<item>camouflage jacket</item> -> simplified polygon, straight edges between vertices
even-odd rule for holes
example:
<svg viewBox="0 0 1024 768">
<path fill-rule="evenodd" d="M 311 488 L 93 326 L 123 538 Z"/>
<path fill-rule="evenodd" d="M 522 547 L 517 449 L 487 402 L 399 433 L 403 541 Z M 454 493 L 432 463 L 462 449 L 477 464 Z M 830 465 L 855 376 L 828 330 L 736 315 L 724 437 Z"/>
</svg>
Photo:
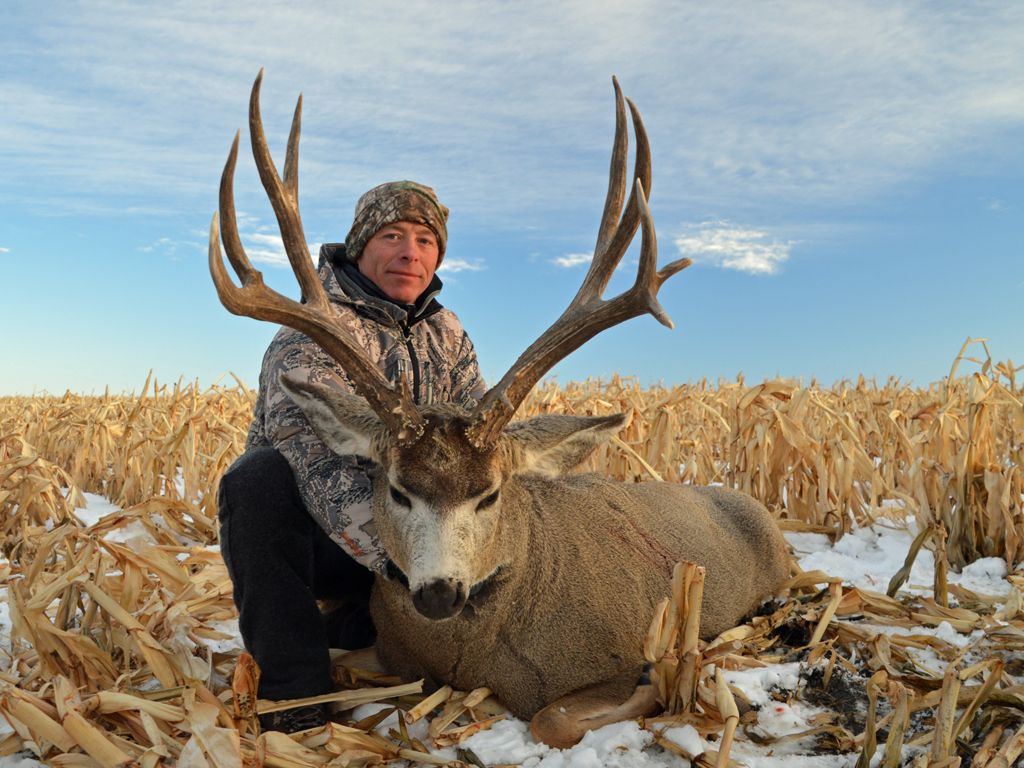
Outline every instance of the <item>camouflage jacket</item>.
<svg viewBox="0 0 1024 768">
<path fill-rule="evenodd" d="M 283 326 L 272 340 L 263 360 L 254 414 L 245 449 L 267 446 L 278 448 L 293 468 L 303 504 L 331 538 L 362 564 L 375 571 L 382 571 L 388 558 L 381 547 L 370 509 L 370 478 L 376 465 L 353 456 L 337 456 L 316 436 L 305 417 L 279 385 L 279 374 L 285 372 L 296 379 L 323 383 L 350 392 L 356 391 L 347 374 L 306 335 Z M 327 244 L 321 247 L 318 273 L 335 311 L 392 383 L 406 375 L 418 403 L 451 401 L 471 409 L 487 391 L 472 344 L 455 314 L 429 299 L 420 303 L 419 316 L 411 318 L 403 307 L 368 294 L 337 265 L 343 246 Z M 439 279 L 431 286 L 440 289 Z"/>
</svg>

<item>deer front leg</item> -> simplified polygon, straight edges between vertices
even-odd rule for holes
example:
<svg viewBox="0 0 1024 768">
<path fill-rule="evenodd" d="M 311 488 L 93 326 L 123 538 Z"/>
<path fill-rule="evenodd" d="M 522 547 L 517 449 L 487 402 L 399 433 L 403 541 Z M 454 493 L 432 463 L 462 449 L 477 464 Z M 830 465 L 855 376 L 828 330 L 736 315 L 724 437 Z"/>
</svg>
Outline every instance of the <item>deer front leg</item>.
<svg viewBox="0 0 1024 768">
<path fill-rule="evenodd" d="M 568 694 L 556 700 L 537 713 L 531 720 L 530 731 L 536 741 L 558 749 L 566 749 L 578 743 L 585 733 L 612 723 L 656 714 L 660 710 L 658 678 L 651 664 L 634 668 L 612 679 Z"/>
<path fill-rule="evenodd" d="M 354 651 L 349 651 L 340 655 L 333 660 L 333 664 L 345 666 L 371 672 L 384 673 L 387 671 L 379 660 L 375 647 L 372 646 Z"/>
</svg>

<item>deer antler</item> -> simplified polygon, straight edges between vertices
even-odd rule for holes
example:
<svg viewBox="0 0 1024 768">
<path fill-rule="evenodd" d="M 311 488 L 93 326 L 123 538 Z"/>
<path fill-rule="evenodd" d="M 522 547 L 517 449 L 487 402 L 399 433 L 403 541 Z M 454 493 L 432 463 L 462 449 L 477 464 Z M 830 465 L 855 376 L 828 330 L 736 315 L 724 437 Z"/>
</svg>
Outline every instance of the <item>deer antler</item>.
<svg viewBox="0 0 1024 768">
<path fill-rule="evenodd" d="M 219 216 L 225 251 L 242 285 L 236 287 L 225 269 L 218 240 L 218 213 L 214 214 L 211 224 L 209 247 L 210 271 L 221 302 L 231 313 L 289 326 L 307 335 L 343 367 L 359 392 L 400 441 L 410 441 L 422 433 L 422 420 L 405 379 L 400 379 L 397 390 L 392 388 L 375 363 L 338 320 L 313 266 L 305 239 L 298 208 L 298 153 L 302 99 L 300 93 L 288 139 L 283 182 L 277 173 L 266 142 L 259 111 L 259 94 L 263 73 L 261 69 L 251 92 L 249 115 L 250 132 L 254 158 L 264 187 L 275 211 L 287 255 L 306 301 L 303 305 L 265 286 L 261 272 L 253 268 L 242 246 L 236 224 L 233 197 L 233 177 L 237 156 L 240 131 L 236 135 L 221 178 Z"/>
<path fill-rule="evenodd" d="M 495 387 L 489 390 L 473 412 L 473 424 L 468 431 L 471 440 L 479 447 L 489 445 L 497 439 L 533 386 L 559 361 L 603 330 L 642 314 L 650 313 L 662 324 L 672 329 L 672 322 L 657 300 L 657 292 L 666 280 L 693 262 L 686 257 L 657 270 L 657 249 L 655 231 L 646 197 L 651 178 L 650 149 L 642 121 L 633 101 L 628 100 L 637 142 L 633 189 L 624 213 L 619 220 L 626 186 L 628 142 L 623 98 L 617 80 L 613 78 L 616 100 L 616 127 L 607 197 L 591 266 L 578 293 L 561 317 L 525 351 Z M 632 240 L 638 226 L 642 226 L 642 245 L 637 280 L 631 289 L 608 301 L 601 298 L 610 278 Z"/>
</svg>

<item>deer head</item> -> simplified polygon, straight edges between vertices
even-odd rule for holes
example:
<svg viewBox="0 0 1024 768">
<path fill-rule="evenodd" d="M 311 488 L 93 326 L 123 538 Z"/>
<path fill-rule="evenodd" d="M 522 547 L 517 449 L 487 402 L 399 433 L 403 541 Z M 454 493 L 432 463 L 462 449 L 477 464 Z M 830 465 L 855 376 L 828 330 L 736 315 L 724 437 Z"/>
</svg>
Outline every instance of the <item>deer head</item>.
<svg viewBox="0 0 1024 768">
<path fill-rule="evenodd" d="M 407 580 L 414 604 L 421 614 L 435 620 L 458 615 L 468 600 L 511 564 L 515 549 L 500 533 L 516 528 L 507 518 L 520 512 L 514 501 L 506 506 L 505 495 L 517 493 L 513 477 L 528 472 L 557 476 L 585 461 L 593 450 L 622 426 L 623 414 L 595 418 L 549 415 L 510 424 L 493 443 L 480 448 L 467 436 L 473 423 L 467 411 L 448 403 L 423 407 L 421 438 L 409 443 L 395 440 L 388 427 L 361 397 L 283 376 L 282 385 L 307 416 L 319 436 L 335 453 L 368 457 L 382 468 L 374 482 L 373 510 L 376 527 L 391 560 Z"/>
<path fill-rule="evenodd" d="M 287 325 L 307 334 L 344 367 L 362 397 L 283 377 L 282 383 L 327 445 L 337 453 L 367 456 L 383 468 L 374 482 L 374 516 L 381 539 L 395 565 L 406 575 L 416 608 L 427 618 L 444 619 L 460 613 L 470 595 L 498 577 L 518 543 L 500 537 L 502 514 L 510 514 L 503 498 L 518 492 L 513 479 L 527 472 L 558 475 L 577 465 L 623 423 L 623 415 L 598 418 L 543 416 L 510 425 L 513 414 L 535 384 L 560 360 L 606 328 L 647 312 L 671 329 L 672 323 L 655 297 L 663 282 L 692 262 L 684 258 L 658 270 L 654 226 L 645 196 L 651 177 L 649 144 L 637 109 L 629 102 L 637 144 L 632 191 L 621 219 L 627 183 L 627 140 L 625 106 L 617 81 L 613 80 L 616 97 L 616 127 L 608 192 L 591 266 L 576 297 L 558 320 L 531 345 L 471 413 L 452 405 L 415 406 L 404 378 L 394 389 L 336 318 L 311 262 L 298 211 L 297 178 L 301 96 L 296 108 L 287 148 L 283 183 L 276 171 L 266 144 L 259 113 L 260 70 L 250 98 L 250 129 L 253 151 L 261 178 L 277 216 L 287 254 L 307 302 L 303 305 L 268 288 L 243 251 L 234 217 L 232 183 L 239 138 L 237 133 L 221 179 L 219 216 L 214 214 L 209 240 L 210 269 L 221 301 L 231 313 Z M 633 287 L 611 300 L 602 300 L 603 291 L 639 227 L 643 230 L 638 277 Z M 227 256 L 243 285 L 236 287 L 224 268 L 218 237 L 218 219 Z"/>
</svg>

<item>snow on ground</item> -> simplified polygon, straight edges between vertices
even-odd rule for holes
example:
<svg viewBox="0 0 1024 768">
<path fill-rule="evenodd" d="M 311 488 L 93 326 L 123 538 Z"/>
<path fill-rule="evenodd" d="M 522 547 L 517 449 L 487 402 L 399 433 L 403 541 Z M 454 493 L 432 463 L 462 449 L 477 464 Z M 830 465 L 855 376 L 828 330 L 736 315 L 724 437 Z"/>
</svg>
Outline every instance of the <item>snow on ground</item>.
<svg viewBox="0 0 1024 768">
<path fill-rule="evenodd" d="M 885 593 L 891 578 L 903 565 L 912 541 L 919 531 L 914 518 L 908 518 L 906 529 L 890 527 L 886 522 L 879 522 L 871 528 L 856 528 L 833 546 L 829 546 L 827 537 L 822 534 L 786 532 L 786 539 L 795 549 L 801 566 L 805 571 L 822 570 L 830 575 L 842 578 L 844 583 L 860 588 Z M 1005 579 L 1007 572 L 1005 562 L 997 558 L 984 558 L 966 567 L 960 575 L 949 571 L 947 582 L 951 584 L 958 584 L 969 590 L 995 596 L 1010 595 L 1011 586 Z M 934 556 L 930 550 L 922 548 L 915 561 L 909 578 L 901 591 L 916 595 L 930 595 L 934 571 Z"/>
<path fill-rule="evenodd" d="M 9 611 L 9 606 L 6 600 L 6 587 L 0 587 L 0 593 L 4 602 L 0 602 L 0 657 L 5 657 L 11 652 L 10 637 L 12 629 L 12 624 Z"/>
<path fill-rule="evenodd" d="M 75 509 L 75 513 L 86 527 L 96 524 L 102 518 L 110 514 L 120 512 L 121 508 L 99 495 L 91 493 L 83 493 L 88 505 L 84 508 Z M 144 527 L 138 532 L 145 533 Z"/>
<path fill-rule="evenodd" d="M 587 734 L 579 744 L 569 750 L 558 750 L 533 742 L 525 722 L 510 718 L 466 740 L 460 747 L 471 750 L 487 765 L 521 765 L 528 768 L 688 768 L 690 762 L 652 745 L 653 735 L 640 729 L 635 722 L 618 723 Z M 846 584 L 884 593 L 891 578 L 902 566 L 918 528 L 911 517 L 905 530 L 883 521 L 871 528 L 857 529 L 832 545 L 824 534 L 786 533 L 804 571 L 820 570 L 843 579 Z M 788 704 L 769 696 L 771 691 L 794 690 L 801 684 L 799 662 L 725 673 L 729 683 L 742 689 L 752 703 L 762 705 L 758 715 L 758 729 L 765 734 L 784 737 L 812 729 L 811 717 L 824 711 L 794 697 Z M 740 763 L 761 768 L 852 768 L 858 755 L 811 754 L 814 737 L 789 739 L 763 748 L 737 734 L 730 756 Z M 1003 561 L 988 557 L 969 566 L 960 574 L 950 573 L 948 581 L 985 595 L 1006 596 L 1011 591 Z M 934 562 L 932 553 L 922 548 L 903 590 L 916 595 L 930 595 Z M 717 743 L 703 740 L 692 726 L 668 729 L 663 735 L 692 754 L 717 749 Z M 88 507 L 76 512 L 88 526 L 119 509 L 101 497 L 86 493 Z M 11 625 L 6 600 L 6 588 L 0 588 L 0 668 L 10 648 Z M 935 628 L 915 627 L 915 634 L 931 634 L 963 646 L 980 638 L 980 632 L 970 636 L 960 635 L 945 623 Z M 232 640 L 217 642 L 211 650 L 224 651 L 242 647 L 236 621 L 218 622 L 214 628 L 233 636 Z M 109 533 L 109 538 L 123 541 L 148 534 L 138 522 Z M 26 768 L 39 765 L 36 760 L 17 755 L 0 758 L 0 768 Z M 933 652 L 920 651 L 919 663 L 940 673 L 944 666 Z M 379 705 L 366 705 L 355 710 L 360 720 L 383 708 Z M 394 715 L 377 727 L 382 734 L 398 725 Z M 425 722 L 410 727 L 411 736 L 426 736 Z M 873 630 L 893 634 L 907 631 L 897 627 L 872 626 Z M 445 757 L 456 758 L 454 747 L 438 752 Z M 0 737 L 11 729 L 0 719 Z"/>
</svg>

